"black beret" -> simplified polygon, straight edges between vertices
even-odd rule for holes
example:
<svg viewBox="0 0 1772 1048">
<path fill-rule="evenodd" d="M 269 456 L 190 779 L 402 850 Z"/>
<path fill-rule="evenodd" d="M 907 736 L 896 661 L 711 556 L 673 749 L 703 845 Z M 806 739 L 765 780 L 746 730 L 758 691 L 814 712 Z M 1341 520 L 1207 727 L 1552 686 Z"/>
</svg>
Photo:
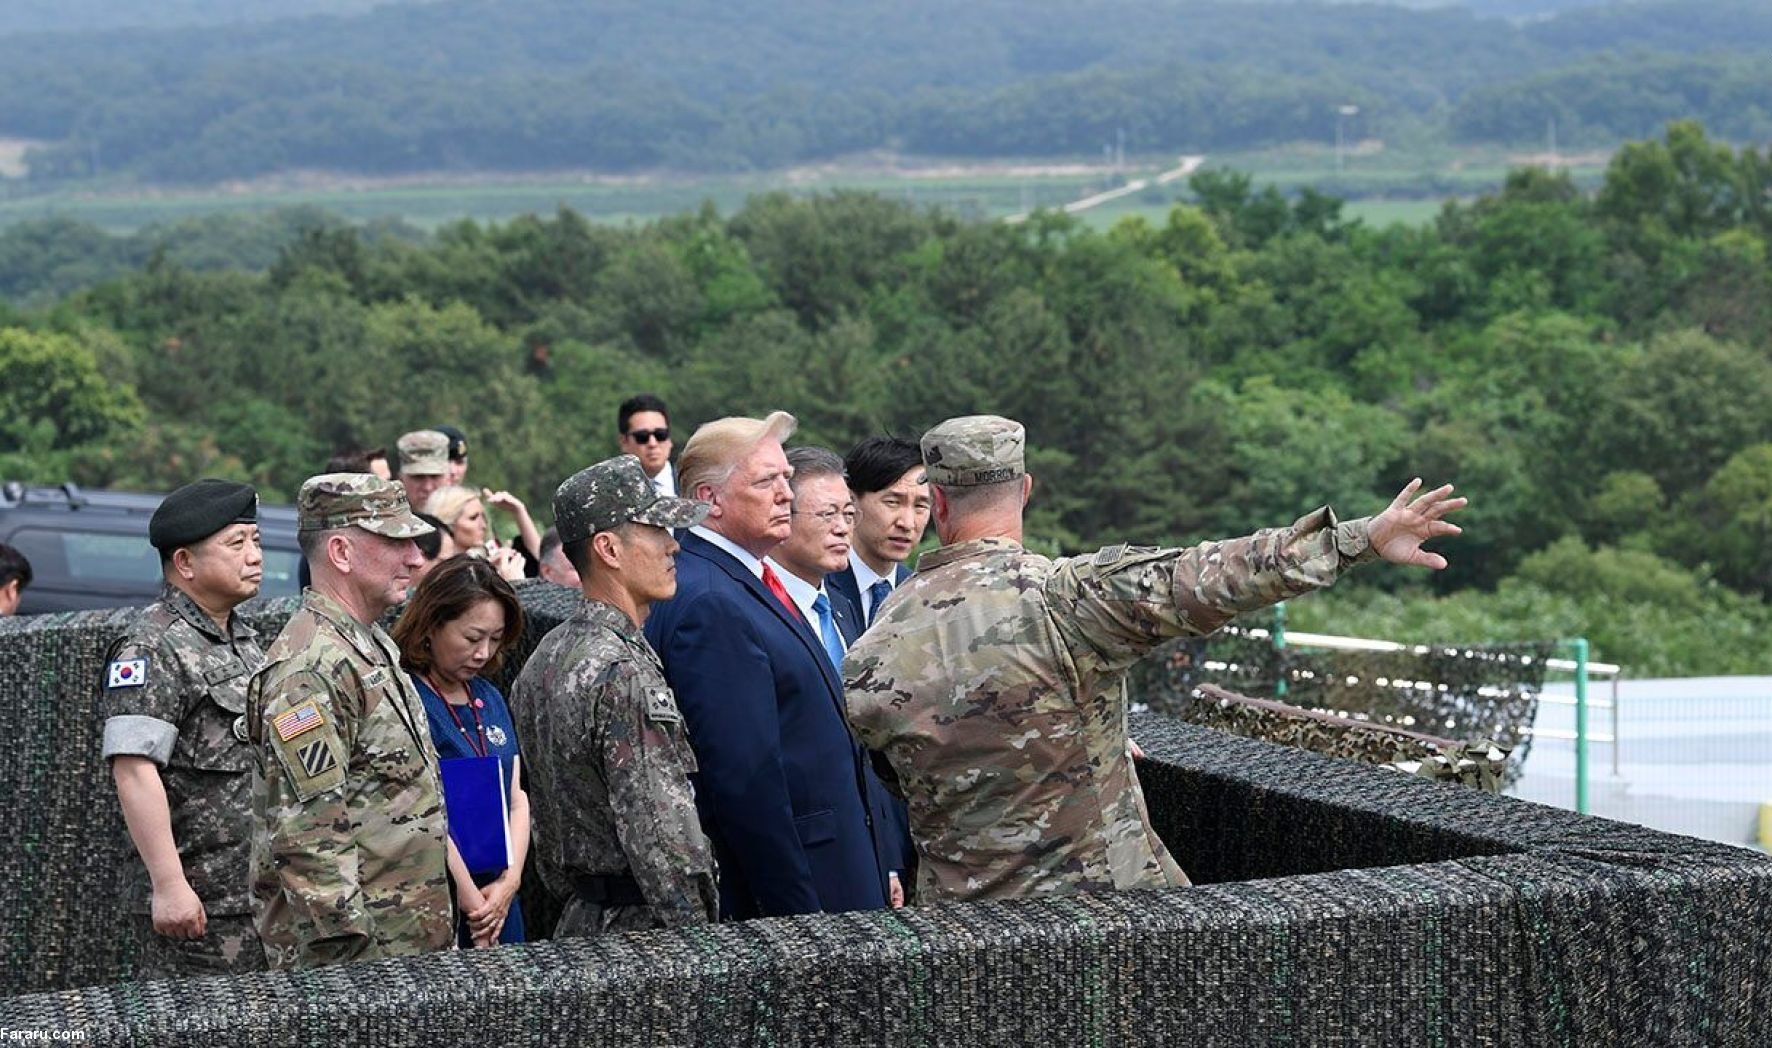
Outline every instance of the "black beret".
<svg viewBox="0 0 1772 1048">
<path fill-rule="evenodd" d="M 149 523 L 149 542 L 159 551 L 169 554 L 176 549 L 197 543 L 234 523 L 257 523 L 257 492 L 251 485 L 218 479 L 204 479 L 182 487 L 167 496 L 153 514 Z"/>
<path fill-rule="evenodd" d="M 432 428 L 437 432 L 443 433 L 448 439 L 448 458 L 452 461 L 460 461 L 468 456 L 468 444 L 466 435 L 462 430 L 454 426 L 446 425 L 440 425 Z"/>
</svg>

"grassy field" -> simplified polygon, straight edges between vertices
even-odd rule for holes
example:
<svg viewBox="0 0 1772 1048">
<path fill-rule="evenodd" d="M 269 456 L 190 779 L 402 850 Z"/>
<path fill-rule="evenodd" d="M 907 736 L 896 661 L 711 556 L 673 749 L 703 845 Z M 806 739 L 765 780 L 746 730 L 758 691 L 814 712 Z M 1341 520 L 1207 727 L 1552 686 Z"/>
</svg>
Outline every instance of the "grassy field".
<svg viewBox="0 0 1772 1048">
<path fill-rule="evenodd" d="M 227 190 L 23 194 L 20 183 L 0 180 L 0 225 L 50 215 L 74 217 L 114 230 L 128 230 L 199 214 L 314 205 L 358 221 L 396 217 L 427 229 L 463 217 L 494 221 L 569 207 L 598 221 L 624 224 L 694 209 L 709 201 L 728 214 L 754 194 L 779 191 L 801 194 L 848 189 L 878 192 L 974 219 L 998 218 L 1034 207 L 1053 207 L 1174 165 L 1174 158 L 1150 158 L 1122 176 L 1103 169 L 1041 172 L 993 164 L 909 172 L 823 169 L 764 175 L 611 179 L 580 176 L 344 184 Z M 1498 187 L 1509 167 L 1509 158 L 1499 152 L 1434 148 L 1374 151 L 1364 147 L 1350 150 L 1339 166 L 1331 150 L 1314 147 L 1208 157 L 1207 165 L 1246 171 L 1259 183 L 1291 191 L 1308 186 L 1351 200 L 1349 213 L 1376 224 L 1430 220 L 1444 198 L 1475 195 Z M 1175 201 L 1187 197 L 1185 181 L 1145 190 L 1084 213 L 1090 224 L 1105 227 L 1130 213 L 1160 221 Z M 1598 179 L 1599 166 L 1573 168 L 1583 182 Z"/>
</svg>

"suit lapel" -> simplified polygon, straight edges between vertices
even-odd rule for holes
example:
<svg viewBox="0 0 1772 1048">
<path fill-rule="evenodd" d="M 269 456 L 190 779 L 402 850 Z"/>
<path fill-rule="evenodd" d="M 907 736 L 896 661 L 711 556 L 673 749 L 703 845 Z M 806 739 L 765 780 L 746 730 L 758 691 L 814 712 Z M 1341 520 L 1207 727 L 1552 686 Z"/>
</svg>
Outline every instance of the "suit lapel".
<svg viewBox="0 0 1772 1048">
<path fill-rule="evenodd" d="M 836 591 L 827 583 L 826 589 L 831 603 L 833 617 L 846 648 L 854 645 L 863 631 L 863 625 L 853 603 L 844 595 Z"/>
</svg>

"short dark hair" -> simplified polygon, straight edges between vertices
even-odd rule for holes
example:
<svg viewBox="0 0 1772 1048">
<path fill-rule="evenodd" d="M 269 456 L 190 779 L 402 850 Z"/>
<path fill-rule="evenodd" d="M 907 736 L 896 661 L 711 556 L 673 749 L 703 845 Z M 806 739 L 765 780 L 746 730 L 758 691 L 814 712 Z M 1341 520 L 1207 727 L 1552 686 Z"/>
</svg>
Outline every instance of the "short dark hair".
<svg viewBox="0 0 1772 1048">
<path fill-rule="evenodd" d="M 525 626 L 521 604 L 514 590 L 489 562 L 477 557 L 459 556 L 443 563 L 426 575 L 395 624 L 392 636 L 401 651 L 401 666 L 413 673 L 426 673 L 432 666 L 429 638 L 436 629 L 463 616 L 480 600 L 491 599 L 498 603 L 504 613 L 505 627 L 499 646 L 482 669 L 484 675 L 495 673 L 506 654 L 518 644 Z"/>
<path fill-rule="evenodd" d="M 542 535 L 537 559 L 545 562 L 555 549 L 560 548 L 562 544 L 559 532 L 557 527 L 551 526 Z"/>
<path fill-rule="evenodd" d="M 328 460 L 325 472 L 332 473 L 342 472 L 353 473 L 371 473 L 370 463 L 376 459 L 388 460 L 386 448 L 348 448 L 337 452 Z"/>
<path fill-rule="evenodd" d="M 804 445 L 787 449 L 784 455 L 793 472 L 790 482 L 791 488 L 797 493 L 801 482 L 823 476 L 845 477 L 845 462 L 831 450 L 818 446 Z"/>
<path fill-rule="evenodd" d="M 27 558 L 15 548 L 5 543 L 0 543 L 0 587 L 9 585 L 17 578 L 21 590 L 29 586 L 34 578 L 33 570 Z"/>
<path fill-rule="evenodd" d="M 568 561 L 582 578 L 588 576 L 592 535 L 576 541 L 562 544 L 562 550 Z"/>
<path fill-rule="evenodd" d="M 858 495 L 874 493 L 890 487 L 909 471 L 923 464 L 921 449 L 917 442 L 894 436 L 874 436 L 862 440 L 850 450 L 844 461 L 849 487 Z"/>
<path fill-rule="evenodd" d="M 568 561 L 582 579 L 590 577 L 590 569 L 593 561 L 592 550 L 593 541 L 597 534 L 612 533 L 620 536 L 626 541 L 632 541 L 636 527 L 650 527 L 631 521 L 626 521 L 612 528 L 604 529 L 574 542 L 561 544 L 562 550 Z"/>
<path fill-rule="evenodd" d="M 621 403 L 618 409 L 617 420 L 617 431 L 624 436 L 628 431 L 629 422 L 634 414 L 645 412 L 656 412 L 665 416 L 668 425 L 670 415 L 665 402 L 655 394 L 642 393 L 631 397 Z"/>
</svg>

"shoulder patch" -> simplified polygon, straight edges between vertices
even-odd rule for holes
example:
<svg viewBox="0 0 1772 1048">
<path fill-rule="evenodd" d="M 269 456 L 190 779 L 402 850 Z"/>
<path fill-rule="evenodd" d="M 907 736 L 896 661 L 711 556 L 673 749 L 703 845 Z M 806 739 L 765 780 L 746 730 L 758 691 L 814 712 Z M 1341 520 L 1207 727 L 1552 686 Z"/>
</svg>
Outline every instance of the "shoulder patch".
<svg viewBox="0 0 1772 1048">
<path fill-rule="evenodd" d="M 1129 550 L 1129 546 L 1124 543 L 1101 548 L 1093 559 L 1096 567 L 1107 567 L 1117 562 L 1125 557 Z"/>
<path fill-rule="evenodd" d="M 145 685 L 147 678 L 147 658 L 138 658 L 112 661 L 107 668 L 107 688 L 138 687 Z"/>
<path fill-rule="evenodd" d="M 273 749 L 287 777 L 288 787 L 298 802 L 304 803 L 321 794 L 342 786 L 345 776 L 341 742 L 331 729 L 292 741 L 287 740 L 274 742 Z"/>
<path fill-rule="evenodd" d="M 326 737 L 318 737 L 299 748 L 297 752 L 297 758 L 308 779 L 317 778 L 337 766 L 337 760 Z"/>
<path fill-rule="evenodd" d="M 671 692 L 666 688 L 648 688 L 646 693 L 647 709 L 647 719 L 655 722 L 681 724 L 682 716 Z"/>
<path fill-rule="evenodd" d="M 308 731 L 319 727 L 326 723 L 317 706 L 312 700 L 307 700 L 273 719 L 273 727 L 281 741 L 287 742 Z"/>
</svg>

